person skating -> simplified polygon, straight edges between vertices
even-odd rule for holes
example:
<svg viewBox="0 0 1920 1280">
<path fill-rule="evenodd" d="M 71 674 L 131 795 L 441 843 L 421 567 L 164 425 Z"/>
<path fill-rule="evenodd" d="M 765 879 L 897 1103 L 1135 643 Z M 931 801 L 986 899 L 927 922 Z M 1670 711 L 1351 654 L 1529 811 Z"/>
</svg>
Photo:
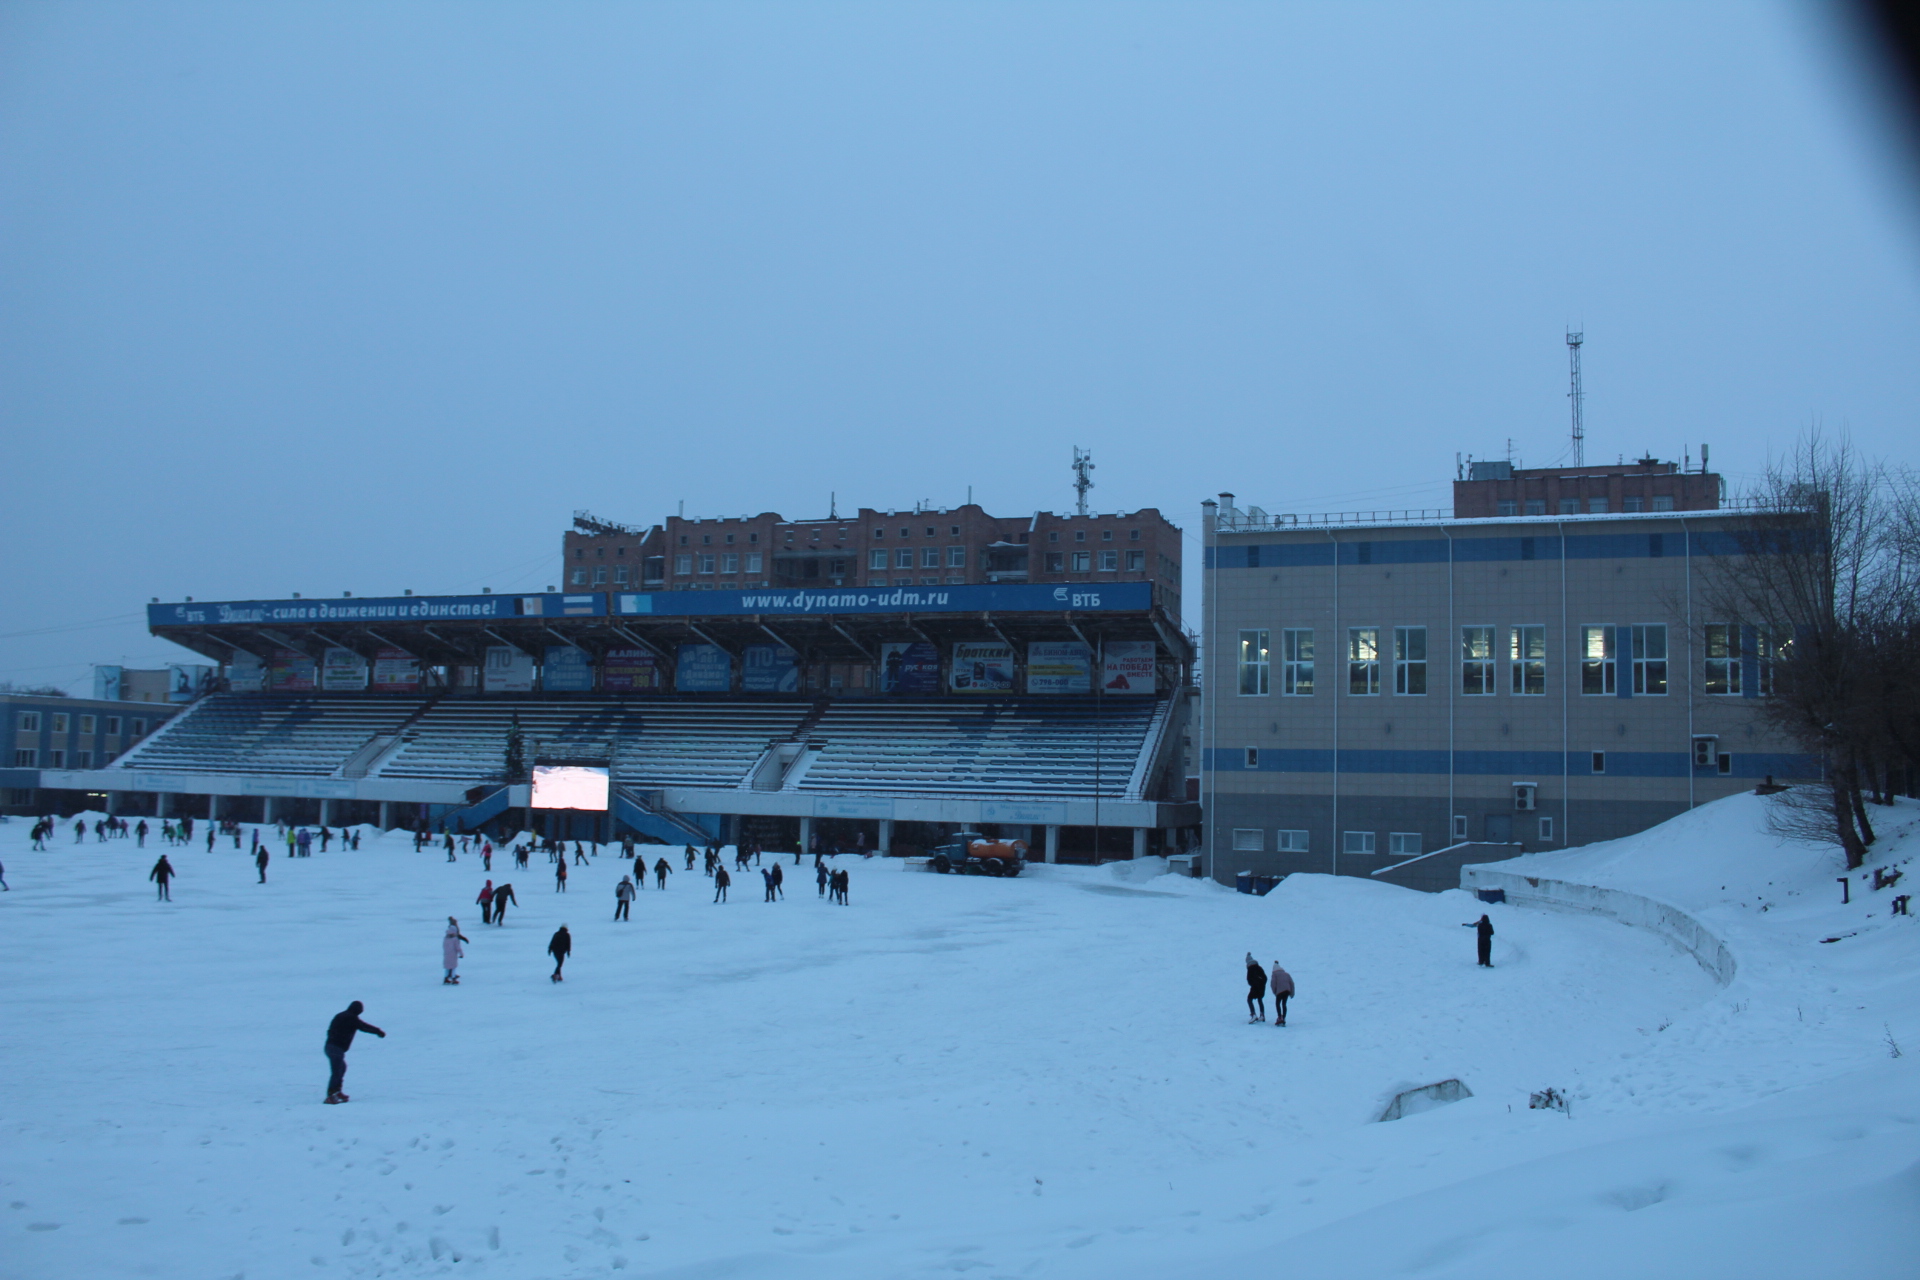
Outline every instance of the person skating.
<svg viewBox="0 0 1920 1280">
<path fill-rule="evenodd" d="M 716 893 L 713 902 L 718 903 L 724 903 L 727 899 L 727 893 L 731 878 L 728 872 L 724 866 L 715 868 Z"/>
<path fill-rule="evenodd" d="M 770 872 L 763 868 L 759 871 L 763 879 L 763 902 L 774 902 L 774 883 Z"/>
<path fill-rule="evenodd" d="M 826 897 L 830 876 L 823 862 L 816 860 L 816 880 L 818 896 Z"/>
<path fill-rule="evenodd" d="M 576 841 L 574 847 L 574 866 L 589 865 L 581 843 Z"/>
<path fill-rule="evenodd" d="M 690 873 L 693 868 L 695 859 L 695 851 L 691 845 L 685 846 L 685 870 Z"/>
<path fill-rule="evenodd" d="M 490 841 L 482 843 L 481 853 L 483 861 L 483 871 L 490 872 L 491 866 L 491 858 L 493 851 Z"/>
<path fill-rule="evenodd" d="M 556 983 L 563 980 L 562 970 L 565 962 L 571 951 L 571 937 L 567 926 L 563 923 L 551 938 L 547 951 L 556 961 L 556 967 L 549 980 Z"/>
<path fill-rule="evenodd" d="M 450 863 L 457 861 L 455 840 L 452 835 L 448 834 L 445 838 L 445 847 L 447 856 L 446 861 Z"/>
<path fill-rule="evenodd" d="M 206 849 L 208 853 L 213 852 L 217 833 L 216 829 L 211 824 L 207 830 L 206 839 Z M 101 838 L 105 839 L 104 833 Z"/>
<path fill-rule="evenodd" d="M 850 877 L 849 871 L 845 869 L 839 869 L 832 872 L 831 877 L 831 896 L 841 905 L 848 905 L 848 893 Z"/>
<path fill-rule="evenodd" d="M 10 891 L 10 887 L 5 883 L 4 864 L 0 862 L 0 891 Z"/>
<path fill-rule="evenodd" d="M 632 879 L 628 876 L 623 875 L 622 880 L 616 888 L 616 907 L 614 917 L 615 921 L 630 920 L 629 910 L 636 893 Z"/>
<path fill-rule="evenodd" d="M 667 875 L 673 870 L 662 855 L 657 861 L 654 868 L 657 888 L 664 890 Z"/>
<path fill-rule="evenodd" d="M 149 827 L 147 822 L 143 818 L 137 826 L 135 830 L 136 836 L 136 847 L 144 849 L 144 842 L 149 832 Z"/>
<path fill-rule="evenodd" d="M 567 862 L 563 851 L 556 863 L 556 892 L 563 893 L 567 891 L 567 881 L 568 877 Z"/>
<path fill-rule="evenodd" d="M 1491 967 L 1491 945 L 1494 932 L 1489 916 L 1483 913 L 1478 921 L 1465 924 L 1461 927 L 1476 928 L 1478 961 L 1479 967 Z"/>
<path fill-rule="evenodd" d="M 347 1102 L 349 1098 L 342 1090 L 346 1068 L 345 1056 L 357 1032 L 365 1031 L 383 1039 L 387 1035 L 383 1030 L 361 1019 L 359 1015 L 364 1011 L 364 1004 L 356 999 L 342 1012 L 334 1016 L 329 1025 L 324 1050 L 330 1065 L 330 1073 L 325 1103 L 334 1104 Z"/>
<path fill-rule="evenodd" d="M 461 944 L 470 941 L 460 933 L 456 918 L 450 916 L 443 940 L 443 964 L 445 968 L 444 984 L 458 984 L 457 966 L 464 953 Z"/>
<path fill-rule="evenodd" d="M 783 883 L 784 875 L 777 858 L 769 873 L 774 894 L 776 898 L 783 899 L 784 895 Z"/>
<path fill-rule="evenodd" d="M 1246 958 L 1246 976 L 1248 987 L 1247 1002 L 1250 1022 L 1265 1022 L 1265 998 L 1267 987 L 1267 975 L 1259 963 L 1249 951 Z"/>
<path fill-rule="evenodd" d="M 149 878 L 157 884 L 157 900 L 170 901 L 169 882 L 177 873 L 163 853 L 150 872 Z"/>
<path fill-rule="evenodd" d="M 266 871 L 269 861 L 268 851 L 266 845 L 260 845 L 256 850 L 254 860 L 258 874 L 258 883 L 262 884 L 266 883 Z"/>
<path fill-rule="evenodd" d="M 492 923 L 492 908 L 495 891 L 489 878 L 484 884 L 476 900 L 482 911 L 483 924 Z"/>
<path fill-rule="evenodd" d="M 508 903 L 518 904 L 511 883 L 503 883 L 494 889 L 492 897 L 493 922 L 494 926 L 503 926 Z"/>
<path fill-rule="evenodd" d="M 1290 974 L 1276 960 L 1273 965 L 1269 979 L 1269 986 L 1275 1007 L 1275 1026 L 1282 1027 L 1286 1026 L 1287 1008 L 1288 1002 L 1295 992 L 1295 986 Z"/>
</svg>

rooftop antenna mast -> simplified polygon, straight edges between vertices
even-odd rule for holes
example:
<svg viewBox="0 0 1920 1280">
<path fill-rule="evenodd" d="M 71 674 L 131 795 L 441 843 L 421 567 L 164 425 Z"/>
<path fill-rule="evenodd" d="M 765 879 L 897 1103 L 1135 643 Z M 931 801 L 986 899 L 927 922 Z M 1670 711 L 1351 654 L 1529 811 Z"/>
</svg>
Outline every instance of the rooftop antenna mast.
<svg viewBox="0 0 1920 1280">
<path fill-rule="evenodd" d="M 1081 517 L 1087 516 L 1087 493 L 1094 485 L 1090 475 L 1095 466 L 1091 459 L 1091 451 L 1082 452 L 1076 445 L 1073 450 L 1074 455 L 1073 468 L 1076 477 L 1074 485 L 1077 495 L 1077 515 Z"/>
<path fill-rule="evenodd" d="M 1584 465 L 1584 428 L 1583 409 L 1584 397 L 1581 368 L 1581 349 L 1583 342 L 1583 333 L 1569 330 L 1564 337 L 1569 351 L 1571 383 L 1569 395 L 1571 406 L 1571 428 L 1572 460 L 1576 467 Z"/>
</svg>

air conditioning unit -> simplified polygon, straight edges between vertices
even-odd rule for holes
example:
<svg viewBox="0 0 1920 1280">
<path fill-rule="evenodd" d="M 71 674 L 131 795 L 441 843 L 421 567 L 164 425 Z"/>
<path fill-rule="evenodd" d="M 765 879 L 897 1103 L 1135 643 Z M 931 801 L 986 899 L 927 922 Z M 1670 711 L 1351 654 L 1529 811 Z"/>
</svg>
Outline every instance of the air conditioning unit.
<svg viewBox="0 0 1920 1280">
<path fill-rule="evenodd" d="M 1530 782 L 1517 782 L 1513 784 L 1514 800 L 1515 811 L 1528 812 L 1536 810 L 1537 794 L 1537 784 Z"/>
<path fill-rule="evenodd" d="M 1702 735 L 1693 737 L 1693 762 L 1696 768 L 1705 769 L 1715 769 L 1719 767 L 1720 755 L 1717 736 Z"/>
</svg>

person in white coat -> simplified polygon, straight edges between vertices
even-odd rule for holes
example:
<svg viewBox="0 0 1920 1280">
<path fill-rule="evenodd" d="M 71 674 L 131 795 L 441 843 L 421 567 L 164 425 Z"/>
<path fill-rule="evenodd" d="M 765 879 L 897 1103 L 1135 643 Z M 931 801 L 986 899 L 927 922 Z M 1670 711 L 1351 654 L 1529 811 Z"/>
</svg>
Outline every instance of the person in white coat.
<svg viewBox="0 0 1920 1280">
<path fill-rule="evenodd" d="M 459 981 L 456 971 L 459 961 L 464 954 L 462 944 L 470 941 L 460 933 L 457 921 L 454 917 L 449 917 L 447 927 L 443 937 L 443 963 L 445 970 L 442 984 L 457 985 Z"/>
<path fill-rule="evenodd" d="M 1295 984 L 1291 976 L 1276 960 L 1273 964 L 1269 980 L 1269 991 L 1275 1002 L 1275 1026 L 1284 1027 L 1286 1023 L 1288 1001 L 1295 993 Z"/>
</svg>

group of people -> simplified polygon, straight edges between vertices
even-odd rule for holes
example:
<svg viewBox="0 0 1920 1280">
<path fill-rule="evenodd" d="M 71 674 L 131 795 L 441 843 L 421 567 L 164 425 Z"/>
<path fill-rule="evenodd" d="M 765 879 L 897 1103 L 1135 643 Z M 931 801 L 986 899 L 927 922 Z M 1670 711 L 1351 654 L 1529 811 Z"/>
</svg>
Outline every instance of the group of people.
<svg viewBox="0 0 1920 1280">
<path fill-rule="evenodd" d="M 1266 1018 L 1265 997 L 1270 993 L 1274 1000 L 1275 1026 L 1286 1027 L 1288 1001 L 1296 994 L 1295 980 L 1276 960 L 1268 973 L 1249 951 L 1246 957 L 1247 1004 L 1250 1023 L 1264 1022 Z M 1492 967 L 1491 953 L 1494 928 L 1488 915 L 1484 913 L 1477 921 L 1464 923 L 1462 927 L 1475 929 L 1478 967 Z"/>
</svg>

